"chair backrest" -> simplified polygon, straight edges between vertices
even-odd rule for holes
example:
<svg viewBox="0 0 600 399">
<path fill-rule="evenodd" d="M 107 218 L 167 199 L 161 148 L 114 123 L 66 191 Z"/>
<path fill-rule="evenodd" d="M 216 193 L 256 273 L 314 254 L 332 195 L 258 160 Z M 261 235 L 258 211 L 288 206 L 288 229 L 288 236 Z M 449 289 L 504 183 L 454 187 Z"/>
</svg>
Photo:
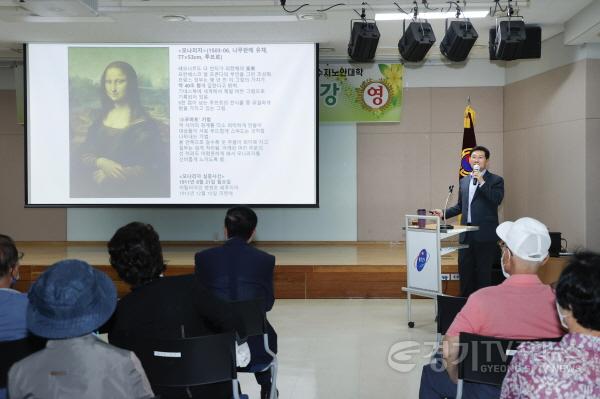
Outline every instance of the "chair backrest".
<svg viewBox="0 0 600 399">
<path fill-rule="evenodd" d="M 458 376 L 459 380 L 477 383 L 491 384 L 500 387 L 505 376 L 512 358 L 516 352 L 517 347 L 523 342 L 548 341 L 560 341 L 561 337 L 528 340 L 518 339 L 504 339 L 461 332 L 459 338 L 460 363 L 458 369 Z"/>
<path fill-rule="evenodd" d="M 253 336 L 262 335 L 267 332 L 266 321 L 266 316 L 264 310 L 264 299 L 259 298 L 253 300 L 232 302 L 230 303 L 232 311 L 234 315 L 234 323 L 239 336 L 243 339 Z"/>
<path fill-rule="evenodd" d="M 212 335 L 168 340 L 136 337 L 131 339 L 120 337 L 118 341 L 118 346 L 131 350 L 135 353 L 140 360 L 150 382 L 153 386 L 174 387 L 187 387 L 236 380 L 237 376 L 235 350 L 235 337 L 233 332 Z"/>
<path fill-rule="evenodd" d="M 39 351 L 45 347 L 46 340 L 34 336 L 30 336 L 23 339 L 10 341 L 4 341 L 0 342 L 0 388 L 6 387 L 7 383 L 8 371 L 13 364 L 35 352 Z"/>
<path fill-rule="evenodd" d="M 468 298 L 443 295 L 437 295 L 436 299 L 437 303 L 437 334 L 445 335 L 456 316 L 464 306 Z"/>
</svg>

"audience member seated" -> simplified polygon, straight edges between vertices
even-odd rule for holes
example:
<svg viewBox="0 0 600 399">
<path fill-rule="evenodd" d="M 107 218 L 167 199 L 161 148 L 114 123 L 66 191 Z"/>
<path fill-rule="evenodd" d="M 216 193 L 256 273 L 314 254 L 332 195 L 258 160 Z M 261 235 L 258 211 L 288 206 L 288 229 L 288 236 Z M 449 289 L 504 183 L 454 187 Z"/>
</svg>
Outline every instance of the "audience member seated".
<svg viewBox="0 0 600 399">
<path fill-rule="evenodd" d="M 14 284 L 19 278 L 19 265 L 20 255 L 13 240 L 8 236 L 0 234 L 0 341 L 9 341 L 21 339 L 27 336 L 26 316 L 27 300 L 27 295 L 13 289 L 12 288 Z"/>
<path fill-rule="evenodd" d="M 117 300 L 115 287 L 107 275 L 78 260 L 64 260 L 53 265 L 38 278 L 28 293 L 27 326 L 31 333 L 48 339 L 46 348 L 29 356 L 13 365 L 9 372 L 8 391 L 10 399 L 31 398 L 58 399 L 113 399 L 152 398 L 154 395 L 138 358 L 131 352 L 114 347 L 102 341 L 93 334 L 113 313 Z"/>
<path fill-rule="evenodd" d="M 453 398 L 456 393 L 458 374 L 457 362 L 459 350 L 458 343 L 460 332 L 465 332 L 501 338 L 531 339 L 560 337 L 563 333 L 555 310 L 555 297 L 550 286 L 542 284 L 537 275 L 538 268 L 547 261 L 550 238 L 546 226 L 537 220 L 530 218 L 521 218 L 514 222 L 505 222 L 498 226 L 496 231 L 501 240 L 500 245 L 502 250 L 501 267 L 507 278 L 502 284 L 481 289 L 472 294 L 448 330 L 443 342 L 444 360 L 423 368 L 419 397 L 423 399 L 448 397 Z M 500 394 L 500 389 L 491 385 L 482 384 L 464 383 L 463 398 L 497 398 Z"/>
<path fill-rule="evenodd" d="M 9 341 L 18 340 L 26 337 L 28 333 L 26 325 L 26 310 L 28 301 L 26 295 L 11 288 L 19 277 L 19 265 L 20 255 L 13 240 L 8 236 L 0 234 L 0 341 Z M 0 399 L 6 399 L 6 388 L 0 388 Z"/>
<path fill-rule="evenodd" d="M 520 346 L 510 365 L 502 387 L 501 399 L 588 398 L 600 398 L 600 253 L 582 252 L 575 255 L 561 275 L 556 288 L 557 311 L 562 325 L 570 332 L 559 342 L 525 343 Z"/>
<path fill-rule="evenodd" d="M 256 231 L 257 217 L 254 211 L 247 207 L 240 206 L 229 209 L 226 214 L 224 230 L 227 241 L 221 246 L 196 253 L 195 258 L 195 267 L 196 273 L 200 280 L 220 298 L 229 301 L 241 301 L 262 298 L 265 304 L 265 312 L 270 311 L 274 303 L 273 276 L 275 264 L 275 257 L 250 245 Z M 251 355 L 250 367 L 254 365 L 269 364 L 273 358 L 265 351 L 262 336 L 255 336 L 248 339 Z M 269 369 L 255 373 L 255 377 L 261 388 L 261 398 L 268 398 L 271 388 L 271 373 Z M 267 321 L 269 347 L 275 354 L 277 351 L 277 336 L 272 326 Z"/>
<path fill-rule="evenodd" d="M 162 277 L 166 269 L 158 234 L 151 225 L 137 222 L 133 222 L 118 229 L 108 244 L 111 265 L 117 272 L 121 279 L 131 286 L 131 292 L 118 302 L 116 312 L 108 324 L 109 342 L 117 344 L 121 338 L 129 339 L 139 336 L 163 339 L 173 339 L 206 335 L 233 330 L 233 322 L 227 304 L 217 299 L 205 288 L 199 284 L 194 274 L 169 277 Z M 199 397 L 204 398 L 231 398 L 231 382 L 184 388 L 152 387 L 161 398 Z"/>
</svg>

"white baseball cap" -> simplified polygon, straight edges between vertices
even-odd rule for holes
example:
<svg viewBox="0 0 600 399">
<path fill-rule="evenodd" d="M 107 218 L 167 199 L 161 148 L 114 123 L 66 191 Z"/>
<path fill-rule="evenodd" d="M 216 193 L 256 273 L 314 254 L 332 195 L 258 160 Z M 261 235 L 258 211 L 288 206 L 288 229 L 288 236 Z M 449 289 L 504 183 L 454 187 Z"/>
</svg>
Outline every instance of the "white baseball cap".
<svg viewBox="0 0 600 399">
<path fill-rule="evenodd" d="M 533 261 L 541 261 L 548 256 L 548 251 L 550 247 L 551 241 L 547 227 L 538 220 L 528 217 L 523 217 L 514 222 L 508 221 L 502 223 L 496 229 L 496 233 L 505 243 L 514 255 L 524 260 Z"/>
</svg>

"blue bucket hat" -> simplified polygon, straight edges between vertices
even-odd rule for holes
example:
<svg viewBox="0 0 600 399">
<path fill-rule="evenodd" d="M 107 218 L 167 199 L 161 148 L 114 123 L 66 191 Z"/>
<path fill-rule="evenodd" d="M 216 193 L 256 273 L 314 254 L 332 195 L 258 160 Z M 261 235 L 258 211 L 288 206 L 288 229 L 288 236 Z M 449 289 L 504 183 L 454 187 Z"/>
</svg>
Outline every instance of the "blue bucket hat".
<svg viewBox="0 0 600 399">
<path fill-rule="evenodd" d="M 64 260 L 54 264 L 38 278 L 31 288 L 28 295 L 29 303 L 27 310 L 27 327 L 33 334 L 50 339 L 63 339 L 82 336 L 94 331 L 110 318 L 116 307 L 117 299 L 115 286 L 106 274 L 93 268 L 86 262 L 79 260 Z"/>
</svg>

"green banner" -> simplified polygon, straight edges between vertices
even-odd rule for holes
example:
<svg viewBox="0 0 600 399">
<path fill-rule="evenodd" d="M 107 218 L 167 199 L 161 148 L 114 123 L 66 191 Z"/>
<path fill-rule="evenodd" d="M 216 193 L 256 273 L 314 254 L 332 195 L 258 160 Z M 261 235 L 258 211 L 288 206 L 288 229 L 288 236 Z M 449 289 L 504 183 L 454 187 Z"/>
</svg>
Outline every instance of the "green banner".
<svg viewBox="0 0 600 399">
<path fill-rule="evenodd" d="M 319 69 L 319 102 L 320 122 L 399 122 L 401 117 L 403 78 L 403 64 L 375 64 L 320 64 Z"/>
</svg>

